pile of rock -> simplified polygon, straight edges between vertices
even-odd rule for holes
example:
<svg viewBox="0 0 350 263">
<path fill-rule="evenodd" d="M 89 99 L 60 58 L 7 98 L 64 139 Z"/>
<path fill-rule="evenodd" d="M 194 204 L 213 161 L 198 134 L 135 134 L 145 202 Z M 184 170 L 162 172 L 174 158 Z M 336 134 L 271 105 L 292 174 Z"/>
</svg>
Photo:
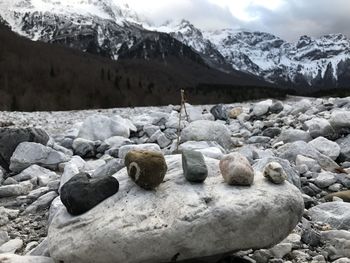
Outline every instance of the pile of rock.
<svg viewBox="0 0 350 263">
<path fill-rule="evenodd" d="M 0 128 L 0 261 L 19 262 L 99 262 L 154 262 L 179 261 L 188 259 L 209 262 L 208 256 L 217 263 L 220 258 L 214 255 L 227 253 L 227 261 L 239 258 L 248 262 L 347 262 L 350 227 L 349 203 L 350 170 L 350 99 L 307 99 L 291 98 L 285 102 L 269 100 L 253 103 L 194 107 L 187 104 L 179 126 L 179 106 L 138 111 L 123 118 L 112 111 L 108 114 L 92 114 L 63 133 L 50 136 L 42 129 L 28 128 Z M 181 136 L 179 146 L 177 138 L 178 132 Z M 18 258 L 15 254 L 27 256 Z"/>
</svg>

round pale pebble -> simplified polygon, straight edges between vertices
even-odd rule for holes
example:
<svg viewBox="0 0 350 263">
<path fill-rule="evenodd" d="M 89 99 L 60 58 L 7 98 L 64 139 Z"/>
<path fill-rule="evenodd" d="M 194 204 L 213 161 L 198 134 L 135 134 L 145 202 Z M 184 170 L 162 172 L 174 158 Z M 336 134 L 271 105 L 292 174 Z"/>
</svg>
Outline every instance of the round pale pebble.
<svg viewBox="0 0 350 263">
<path fill-rule="evenodd" d="M 287 175 L 284 170 L 282 166 L 277 162 L 269 162 L 265 167 L 263 171 L 264 176 L 270 180 L 272 182 L 276 184 L 280 184 L 284 182 L 287 178 Z"/>
<path fill-rule="evenodd" d="M 254 171 L 247 158 L 239 153 L 235 152 L 227 155 L 221 160 L 219 165 L 221 173 L 226 183 L 230 185 L 248 186 L 252 185 L 254 178 Z"/>
</svg>

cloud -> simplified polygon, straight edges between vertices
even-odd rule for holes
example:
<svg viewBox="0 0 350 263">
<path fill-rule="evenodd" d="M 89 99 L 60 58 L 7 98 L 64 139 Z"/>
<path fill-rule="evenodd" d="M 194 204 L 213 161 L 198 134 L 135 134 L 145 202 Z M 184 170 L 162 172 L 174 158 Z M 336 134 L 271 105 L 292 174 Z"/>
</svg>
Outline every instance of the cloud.
<svg viewBox="0 0 350 263">
<path fill-rule="evenodd" d="M 302 35 L 309 35 L 317 37 L 325 34 L 334 33 L 342 33 L 350 37 L 350 27 L 348 26 L 350 23 L 350 1 L 344 0 L 288 0 L 284 0 L 283 4 L 276 10 L 268 10 L 267 8 L 251 5 L 247 8 L 247 12 L 256 15 L 257 19 L 244 25 L 254 30 L 261 30 L 270 32 L 288 40 L 296 40 Z"/>
<path fill-rule="evenodd" d="M 291 41 L 296 41 L 301 35 L 308 35 L 316 37 L 330 33 L 342 33 L 350 37 L 350 0 L 150 0 L 146 1 L 140 0 L 127 0 L 130 6 L 140 12 L 149 20 L 159 25 L 168 20 L 179 20 L 183 18 L 187 19 L 200 28 L 205 29 L 235 28 L 239 27 L 251 30 L 257 30 L 272 33 L 284 39 Z"/>
</svg>

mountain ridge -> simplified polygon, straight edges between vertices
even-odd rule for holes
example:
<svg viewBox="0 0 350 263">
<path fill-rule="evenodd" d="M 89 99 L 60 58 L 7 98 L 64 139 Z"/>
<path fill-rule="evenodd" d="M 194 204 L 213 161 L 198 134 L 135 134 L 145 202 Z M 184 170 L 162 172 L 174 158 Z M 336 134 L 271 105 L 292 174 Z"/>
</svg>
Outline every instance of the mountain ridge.
<svg viewBox="0 0 350 263">
<path fill-rule="evenodd" d="M 272 34 L 263 32 L 233 29 L 225 29 L 213 31 L 205 31 L 196 27 L 189 21 L 185 20 L 170 22 L 161 26 L 152 26 L 126 5 L 117 4 L 111 0 L 15 0 L 10 3 L 5 0 L 0 1 L 0 14 L 12 28 L 12 30 L 33 40 L 40 40 L 45 42 L 61 44 L 87 52 L 97 54 L 117 60 L 125 48 L 129 50 L 140 42 L 144 42 L 150 34 L 165 33 L 187 46 L 191 47 L 193 51 L 199 54 L 208 66 L 227 73 L 239 71 L 261 78 L 280 87 L 313 92 L 317 89 L 336 88 L 347 88 L 350 79 L 346 71 L 350 66 L 350 40 L 342 34 L 331 34 L 316 38 L 302 35 L 298 41 L 290 43 Z"/>
</svg>

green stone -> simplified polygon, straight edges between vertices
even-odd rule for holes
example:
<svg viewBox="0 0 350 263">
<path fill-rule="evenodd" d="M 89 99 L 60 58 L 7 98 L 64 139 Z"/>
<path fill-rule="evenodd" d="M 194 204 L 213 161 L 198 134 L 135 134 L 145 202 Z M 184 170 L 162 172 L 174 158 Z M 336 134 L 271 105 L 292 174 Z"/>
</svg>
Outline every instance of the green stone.
<svg viewBox="0 0 350 263">
<path fill-rule="evenodd" d="M 192 182 L 202 182 L 207 178 L 208 174 L 208 170 L 202 153 L 197 151 L 189 150 L 184 150 L 182 153 L 182 164 L 185 178 L 189 181 Z"/>
</svg>

